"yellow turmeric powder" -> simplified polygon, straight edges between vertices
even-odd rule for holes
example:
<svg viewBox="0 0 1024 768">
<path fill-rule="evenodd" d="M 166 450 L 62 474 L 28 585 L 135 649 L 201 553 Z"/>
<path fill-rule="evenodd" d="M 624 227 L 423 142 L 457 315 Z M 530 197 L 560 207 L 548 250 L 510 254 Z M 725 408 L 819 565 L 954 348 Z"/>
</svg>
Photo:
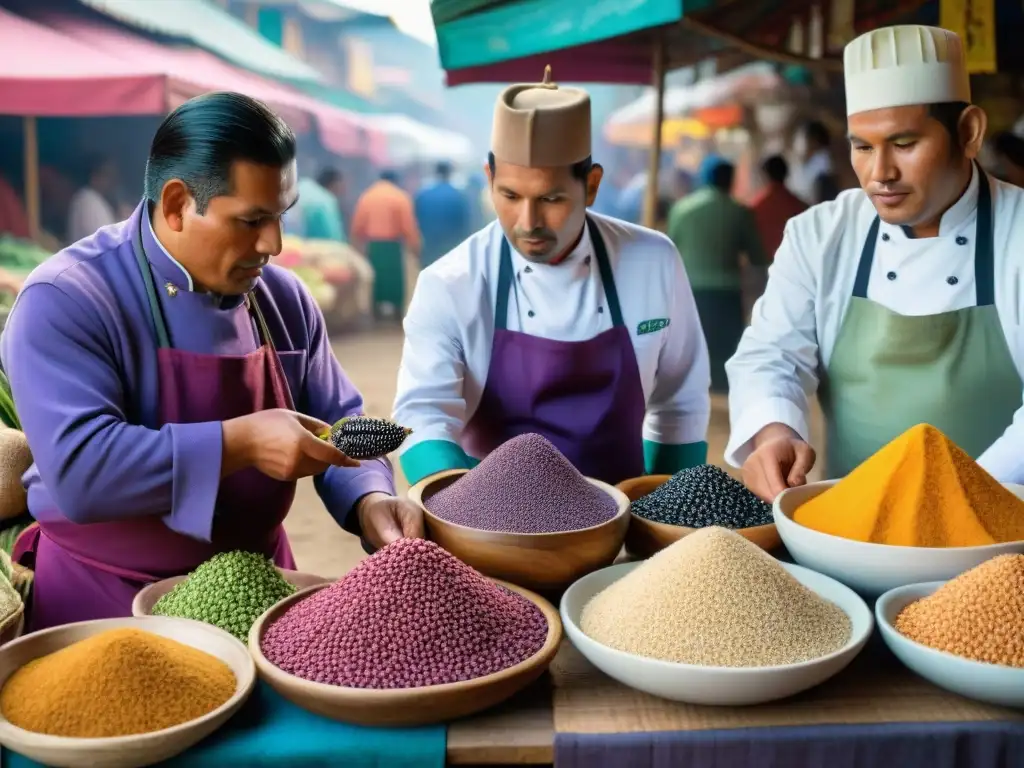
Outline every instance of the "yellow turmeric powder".
<svg viewBox="0 0 1024 768">
<path fill-rule="evenodd" d="M 940 431 L 931 425 L 921 424 L 910 429 L 889 443 L 829 489 L 798 508 L 792 517 L 798 524 L 825 533 L 858 541 L 901 546 L 930 547 L 971 547 L 1024 540 L 1024 502 L 1004 487 Z"/>
<path fill-rule="evenodd" d="M 230 667 L 212 655 L 162 636 L 136 629 L 118 629 L 101 633 L 30 662 L 13 673 L 0 692 L 0 712 L 14 725 L 30 731 L 57 736 L 90 738 L 113 737 L 152 732 L 194 720 L 218 708 L 235 694 L 237 681 Z"/>
</svg>

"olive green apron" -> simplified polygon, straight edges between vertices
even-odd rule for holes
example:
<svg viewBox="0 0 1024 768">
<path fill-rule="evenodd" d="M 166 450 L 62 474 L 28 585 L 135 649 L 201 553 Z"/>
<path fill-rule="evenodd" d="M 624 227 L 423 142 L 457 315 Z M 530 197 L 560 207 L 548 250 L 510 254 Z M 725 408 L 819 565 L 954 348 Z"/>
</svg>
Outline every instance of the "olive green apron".
<svg viewBox="0 0 1024 768">
<path fill-rule="evenodd" d="M 405 265 L 402 241 L 370 241 L 367 246 L 367 259 L 375 272 L 373 296 L 374 305 L 392 304 L 400 317 L 403 313 L 405 306 Z"/>
<path fill-rule="evenodd" d="M 926 423 L 938 428 L 976 460 L 1003 433 L 1022 404 L 1022 380 L 1011 355 L 994 302 L 993 209 L 989 181 L 979 167 L 979 190 L 974 248 L 977 303 L 973 307 L 927 316 L 903 316 L 866 298 L 880 222 L 876 216 L 864 244 L 849 307 L 845 313 L 820 393 L 827 428 L 826 469 L 829 479 L 842 478 L 890 441 L 917 424 Z"/>
</svg>

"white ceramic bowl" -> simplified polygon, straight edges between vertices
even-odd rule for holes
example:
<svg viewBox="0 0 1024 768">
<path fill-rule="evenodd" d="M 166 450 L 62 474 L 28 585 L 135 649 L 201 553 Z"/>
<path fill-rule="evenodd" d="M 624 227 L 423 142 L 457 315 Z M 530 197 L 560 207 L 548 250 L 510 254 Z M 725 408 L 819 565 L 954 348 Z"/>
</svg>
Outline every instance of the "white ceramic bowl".
<svg viewBox="0 0 1024 768">
<path fill-rule="evenodd" d="M 13 725 L 0 712 L 0 745 L 52 768 L 139 768 L 169 759 L 183 752 L 217 730 L 241 707 L 251 693 L 256 681 L 255 664 L 245 645 L 225 631 L 201 622 L 186 619 L 149 616 L 89 621 L 64 625 L 26 635 L 0 649 L 0 688 L 17 669 L 33 660 L 105 631 L 128 628 L 145 630 L 199 649 L 217 657 L 231 668 L 237 681 L 234 695 L 218 708 L 199 718 L 173 727 L 149 733 L 112 738 L 73 738 L 34 733 Z"/>
<path fill-rule="evenodd" d="M 898 659 L 912 671 L 941 688 L 971 699 L 999 706 L 1024 708 L 1024 669 L 973 661 L 917 643 L 898 632 L 893 625 L 897 616 L 907 605 L 932 594 L 946 582 L 939 581 L 927 583 L 907 585 L 888 591 L 879 598 L 875 607 L 876 620 L 885 643 Z"/>
<path fill-rule="evenodd" d="M 866 604 L 852 590 L 829 578 L 795 565 L 781 564 L 800 582 L 845 611 L 852 623 L 851 639 L 842 649 L 818 659 L 782 666 L 742 668 L 699 666 L 641 657 L 608 647 L 588 637 L 580 628 L 580 618 L 584 607 L 590 599 L 643 563 L 636 562 L 616 565 L 592 573 L 574 583 L 562 597 L 560 609 L 564 629 L 576 648 L 595 666 L 609 676 L 629 687 L 667 699 L 694 704 L 737 706 L 758 704 L 788 697 L 822 683 L 844 669 L 863 648 L 873 629 L 873 618 Z"/>
<path fill-rule="evenodd" d="M 871 600 L 896 587 L 917 583 L 949 580 L 995 556 L 1010 553 L 1024 553 L 1024 541 L 976 547 L 936 548 L 897 546 L 860 542 L 816 531 L 794 522 L 792 517 L 797 508 L 834 485 L 838 480 L 828 480 L 786 490 L 775 500 L 773 513 L 776 526 L 784 544 L 795 562 L 838 580 Z M 1020 498 L 1024 498 L 1024 486 L 1013 484 L 1003 485 Z"/>
</svg>

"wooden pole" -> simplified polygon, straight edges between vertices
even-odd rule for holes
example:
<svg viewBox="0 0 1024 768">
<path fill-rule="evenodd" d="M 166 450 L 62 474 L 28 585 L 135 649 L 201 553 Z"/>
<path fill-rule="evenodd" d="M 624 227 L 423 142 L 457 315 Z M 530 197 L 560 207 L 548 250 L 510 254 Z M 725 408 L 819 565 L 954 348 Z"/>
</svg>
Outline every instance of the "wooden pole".
<svg viewBox="0 0 1024 768">
<path fill-rule="evenodd" d="M 646 193 L 644 202 L 643 221 L 644 226 L 651 228 L 655 227 L 658 198 L 661 149 L 663 131 L 666 63 L 666 46 L 665 35 L 662 30 L 656 30 L 653 48 L 653 84 L 656 96 L 653 142 L 650 153 Z"/>
<path fill-rule="evenodd" d="M 27 115 L 23 120 L 24 146 L 23 156 L 24 168 L 23 173 L 25 202 L 28 219 L 30 235 L 33 240 L 37 239 L 41 231 L 39 167 L 38 139 L 36 117 Z"/>
</svg>

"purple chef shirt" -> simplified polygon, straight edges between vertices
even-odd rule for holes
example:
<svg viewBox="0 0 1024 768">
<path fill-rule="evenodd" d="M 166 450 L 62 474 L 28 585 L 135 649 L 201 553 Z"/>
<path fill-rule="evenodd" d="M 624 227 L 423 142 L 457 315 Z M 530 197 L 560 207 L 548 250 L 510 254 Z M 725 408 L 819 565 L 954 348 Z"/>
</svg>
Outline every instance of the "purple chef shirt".
<svg viewBox="0 0 1024 768">
<path fill-rule="evenodd" d="M 221 422 L 156 425 L 158 390 L 156 340 L 142 279 L 133 253 L 132 236 L 141 216 L 143 238 L 173 347 L 197 353 L 245 355 L 259 348 L 258 330 L 241 297 L 220 297 L 191 291 L 191 278 L 156 240 L 144 204 L 126 221 L 110 226 L 54 255 L 32 272 L 17 299 L 0 339 L 0 359 L 9 377 L 19 417 L 36 461 L 25 476 L 29 511 L 41 522 L 63 518 L 80 524 L 162 514 L 170 529 L 204 541 L 210 538 L 222 459 Z M 289 382 L 296 410 L 330 423 L 362 410 L 363 400 L 332 352 L 321 312 L 302 283 L 291 272 L 269 264 L 254 289 Z M 359 498 L 370 492 L 394 493 L 393 471 L 389 460 L 366 461 L 360 468 L 330 468 L 314 482 L 329 513 L 348 530 L 358 534 L 358 522 L 350 513 Z"/>
</svg>

